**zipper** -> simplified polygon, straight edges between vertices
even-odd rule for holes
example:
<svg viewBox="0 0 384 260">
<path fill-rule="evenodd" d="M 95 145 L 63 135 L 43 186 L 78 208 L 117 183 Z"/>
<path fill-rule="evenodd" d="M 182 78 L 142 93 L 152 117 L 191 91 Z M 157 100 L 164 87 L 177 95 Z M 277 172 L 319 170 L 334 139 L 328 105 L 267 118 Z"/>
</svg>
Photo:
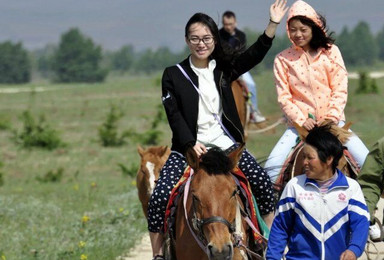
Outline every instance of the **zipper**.
<svg viewBox="0 0 384 260">
<path fill-rule="evenodd" d="M 321 194 L 322 204 L 322 210 L 323 208 L 321 215 L 321 246 L 322 250 L 321 259 L 324 260 L 325 260 L 325 249 L 324 232 L 324 212 L 326 212 L 326 199 L 324 198 L 324 194 Z"/>
<path fill-rule="evenodd" d="M 223 116 L 228 120 L 239 133 L 241 137 L 243 143 L 245 142 L 244 135 L 242 133 L 230 119 L 226 116 L 224 111 L 223 106 L 222 99 L 223 101 L 222 86 L 222 82 L 223 72 L 221 72 L 219 81 L 220 97 L 221 97 L 220 100 Z M 227 87 L 230 87 L 231 89 L 231 84 Z"/>
<path fill-rule="evenodd" d="M 316 98 L 316 95 L 314 95 L 313 86 L 312 88 L 311 73 L 311 66 L 310 58 L 308 53 L 304 52 L 304 53 L 306 56 L 307 65 L 308 73 L 309 84 L 312 94 L 313 98 L 314 96 L 315 108 L 315 120 L 318 120 L 318 106 Z"/>
<path fill-rule="evenodd" d="M 320 233 L 321 239 L 320 238 L 321 244 L 321 260 L 325 260 L 325 249 L 324 230 L 324 212 L 326 212 L 326 206 L 327 202 L 325 198 L 324 197 L 325 194 L 322 194 L 320 191 L 319 187 L 318 187 L 314 184 L 309 182 L 304 185 L 309 185 L 315 187 L 313 188 L 317 189 L 318 195 L 320 196 L 321 200 L 321 208 L 322 206 L 320 217 L 320 221 L 321 229 Z"/>
</svg>

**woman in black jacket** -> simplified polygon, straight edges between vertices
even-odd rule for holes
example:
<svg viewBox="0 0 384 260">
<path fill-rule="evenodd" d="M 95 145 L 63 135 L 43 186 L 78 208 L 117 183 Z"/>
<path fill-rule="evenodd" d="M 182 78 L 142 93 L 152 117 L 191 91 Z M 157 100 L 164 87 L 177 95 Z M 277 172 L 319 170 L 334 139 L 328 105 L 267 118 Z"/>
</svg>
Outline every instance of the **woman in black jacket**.
<svg viewBox="0 0 384 260">
<path fill-rule="evenodd" d="M 148 223 L 154 259 L 162 259 L 162 244 L 163 238 L 160 232 L 163 225 L 165 211 L 170 193 L 173 187 L 182 175 L 186 164 L 183 154 L 188 146 L 192 146 L 199 157 L 207 151 L 207 146 L 217 146 L 224 150 L 231 148 L 237 142 L 244 143 L 243 129 L 237 111 L 231 88 L 231 82 L 262 61 L 271 46 L 277 26 L 287 11 L 286 0 L 277 0 L 270 8 L 270 21 L 265 31 L 251 47 L 239 55 L 225 53 L 221 45 L 217 26 L 212 18 L 202 13 L 197 13 L 190 18 L 185 28 L 185 40 L 190 50 L 190 56 L 179 64 L 165 69 L 162 80 L 162 100 L 172 132 L 172 152 L 160 173 L 160 177 L 152 194 L 148 210 Z M 274 205 L 272 190 L 272 185 L 267 174 L 248 151 L 244 150 L 238 166 L 248 178 L 257 201 L 260 211 L 269 228 L 272 224 Z"/>
</svg>

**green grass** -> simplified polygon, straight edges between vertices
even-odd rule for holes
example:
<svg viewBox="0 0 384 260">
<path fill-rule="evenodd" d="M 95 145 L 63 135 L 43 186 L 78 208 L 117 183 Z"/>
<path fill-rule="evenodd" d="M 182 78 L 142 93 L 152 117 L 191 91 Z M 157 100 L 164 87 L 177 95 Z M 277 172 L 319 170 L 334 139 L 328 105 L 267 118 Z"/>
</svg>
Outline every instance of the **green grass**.
<svg viewBox="0 0 384 260">
<path fill-rule="evenodd" d="M 137 131 L 149 127 L 151 115 L 156 112 L 156 107 L 160 102 L 160 86 L 154 86 L 152 77 L 129 77 L 111 79 L 102 84 L 91 84 L 51 85 L 44 83 L 36 83 L 20 86 L 1 86 L 0 90 L 6 88 L 26 88 L 43 86 L 57 90 L 41 92 L 10 94 L 0 94 L 0 119 L 6 118 L 8 127 L 19 130 L 22 126 L 20 116 L 26 109 L 36 116 L 43 113 L 48 123 L 59 132 L 61 137 L 68 146 L 52 151 L 37 149 L 22 149 L 12 141 L 12 130 L 0 130 L 1 154 L 0 160 L 5 165 L 0 169 L 5 183 L 0 188 L 0 258 L 3 254 L 8 259 L 80 259 L 81 254 L 85 254 L 89 259 L 113 259 L 129 250 L 137 241 L 138 236 L 146 230 L 146 225 L 137 196 L 134 178 L 123 175 L 118 164 L 131 165 L 140 163 L 136 148 L 138 144 L 131 140 L 125 146 L 114 148 L 103 148 L 98 140 L 98 128 L 104 121 L 112 103 L 124 109 L 125 115 L 119 125 L 119 129 L 124 130 L 131 128 Z M 57 171 L 60 167 L 64 169 L 61 183 L 43 183 L 36 180 L 38 176 L 43 177 L 49 170 Z M 82 223 L 82 216 L 87 216 L 91 219 L 86 223 Z M 87 243 L 81 249 L 78 244 L 81 240 Z"/>
<path fill-rule="evenodd" d="M 103 148 L 98 140 L 98 128 L 105 120 L 112 103 L 118 106 L 126 113 L 119 123 L 119 129 L 126 130 L 131 128 L 141 132 L 147 130 L 161 100 L 161 92 L 157 74 L 150 76 L 115 76 L 100 84 L 52 84 L 42 81 L 20 86 L 0 86 L 0 91 L 6 88 L 22 89 L 43 87 L 53 89 L 45 92 L 25 92 L 14 94 L 0 93 L 0 141 L 1 147 L 0 160 L 3 164 L 0 173 L 3 177 L 4 185 L 0 187 L 0 260 L 2 255 L 8 260 L 19 259 L 79 259 L 83 253 L 89 259 L 113 259 L 127 252 L 139 239 L 140 235 L 146 232 L 146 225 L 137 196 L 134 179 L 123 174 L 118 164 L 122 163 L 128 167 L 139 163 L 139 157 L 136 151 L 138 143 L 129 139 L 127 144 L 121 147 Z M 350 80 L 350 93 L 346 113 L 347 119 L 354 122 L 353 129 L 368 146 L 383 135 L 384 107 L 384 79 L 378 79 L 380 93 L 376 95 L 354 95 L 357 84 L 356 80 Z M 51 151 L 39 149 L 23 149 L 12 142 L 12 130 L 19 130 L 22 126 L 20 116 L 27 109 L 34 115 L 44 114 L 48 123 L 59 132 L 62 139 L 68 146 Z M 280 117 L 281 113 L 276 101 L 276 95 L 271 72 L 266 72 L 256 76 L 260 110 L 273 121 Z M 273 133 L 250 134 L 247 147 L 258 158 L 265 159 L 286 127 L 280 124 Z M 60 182 L 43 182 L 36 180 L 50 171 L 56 172 L 59 168 L 63 168 L 63 176 Z M 170 131 L 166 123 L 159 126 L 164 131 L 160 145 L 170 145 Z M 85 217 L 89 217 L 88 222 L 81 221 Z M 80 241 L 85 242 L 85 246 L 79 246 Z"/>
</svg>

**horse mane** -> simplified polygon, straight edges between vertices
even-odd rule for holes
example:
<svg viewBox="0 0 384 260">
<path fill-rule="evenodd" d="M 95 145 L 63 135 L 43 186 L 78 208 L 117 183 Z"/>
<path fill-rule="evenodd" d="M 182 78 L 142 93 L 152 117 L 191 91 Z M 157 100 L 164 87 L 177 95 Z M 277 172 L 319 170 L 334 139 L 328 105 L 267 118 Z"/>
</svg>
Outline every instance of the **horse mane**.
<svg viewBox="0 0 384 260">
<path fill-rule="evenodd" d="M 349 138 L 352 134 L 348 129 L 350 128 L 351 122 L 346 123 L 343 127 L 340 127 L 336 125 L 336 124 L 329 120 L 325 120 L 321 125 L 322 126 L 326 126 L 329 130 L 329 132 L 336 136 L 340 141 L 343 145 L 347 142 Z M 306 140 L 305 139 L 308 134 L 308 131 L 294 122 L 294 126 L 298 132 L 302 140 Z"/>
<path fill-rule="evenodd" d="M 233 168 L 232 162 L 231 161 L 224 151 L 217 147 L 212 147 L 214 148 L 209 149 L 207 153 L 203 154 L 201 157 L 200 167 L 203 167 L 208 173 L 213 174 L 226 174 L 230 172 Z"/>
<path fill-rule="evenodd" d="M 348 140 L 352 133 L 348 131 L 350 124 L 346 124 L 346 126 L 344 127 L 338 127 L 338 126 L 334 124 L 330 124 L 330 132 L 338 138 L 342 144 L 345 144 Z"/>
</svg>

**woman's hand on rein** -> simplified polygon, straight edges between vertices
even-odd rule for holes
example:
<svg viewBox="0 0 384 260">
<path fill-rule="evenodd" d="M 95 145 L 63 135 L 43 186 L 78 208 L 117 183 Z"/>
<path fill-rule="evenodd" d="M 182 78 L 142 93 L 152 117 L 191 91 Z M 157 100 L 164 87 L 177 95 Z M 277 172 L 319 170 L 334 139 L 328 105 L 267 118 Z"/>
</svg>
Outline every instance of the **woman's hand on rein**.
<svg viewBox="0 0 384 260">
<path fill-rule="evenodd" d="M 207 150 L 204 144 L 198 143 L 196 143 L 193 147 L 194 150 L 199 158 L 201 157 L 201 155 L 206 153 L 207 151 Z"/>
<path fill-rule="evenodd" d="M 303 127 L 308 131 L 312 130 L 316 125 L 317 125 L 315 120 L 311 118 L 307 118 L 305 122 L 303 123 Z"/>
</svg>

